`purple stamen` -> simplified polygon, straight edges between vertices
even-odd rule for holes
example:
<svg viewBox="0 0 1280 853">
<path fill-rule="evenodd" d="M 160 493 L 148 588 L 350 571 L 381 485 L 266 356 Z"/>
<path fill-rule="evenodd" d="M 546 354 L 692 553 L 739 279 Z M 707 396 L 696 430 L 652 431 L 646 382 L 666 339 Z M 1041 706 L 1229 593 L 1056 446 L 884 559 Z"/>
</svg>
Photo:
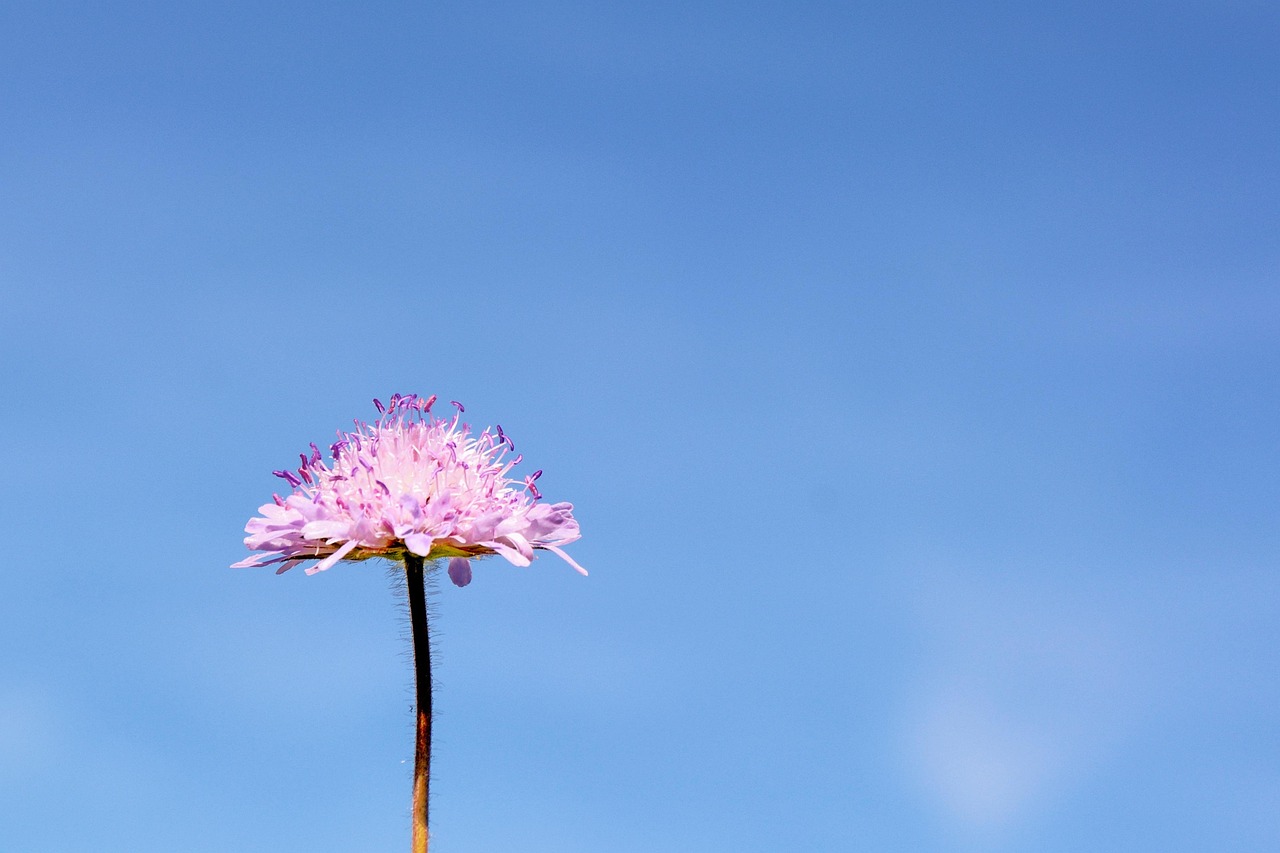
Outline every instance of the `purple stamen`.
<svg viewBox="0 0 1280 853">
<path fill-rule="evenodd" d="M 432 395 L 424 401 L 426 402 L 420 401 L 419 406 L 422 410 L 429 413 L 432 406 L 437 400 L 437 395 Z"/>
<path fill-rule="evenodd" d="M 455 400 L 450 400 L 451 404 L 455 406 L 461 412 L 465 412 L 465 407 L 459 402 Z"/>
<path fill-rule="evenodd" d="M 385 414 L 385 408 L 379 399 L 373 398 L 373 403 L 376 408 L 380 414 Z"/>
<path fill-rule="evenodd" d="M 276 476 L 286 480 L 293 487 L 298 487 L 303 482 L 290 471 L 278 471 L 271 472 Z"/>
</svg>

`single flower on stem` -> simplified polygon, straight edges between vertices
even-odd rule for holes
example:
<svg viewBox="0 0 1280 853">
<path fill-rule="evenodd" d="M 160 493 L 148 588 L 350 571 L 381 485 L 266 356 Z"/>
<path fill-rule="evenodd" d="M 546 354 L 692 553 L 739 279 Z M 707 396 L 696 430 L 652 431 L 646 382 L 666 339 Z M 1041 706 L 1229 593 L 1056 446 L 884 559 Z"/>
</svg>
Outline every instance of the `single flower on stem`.
<svg viewBox="0 0 1280 853">
<path fill-rule="evenodd" d="M 541 470 L 516 482 L 507 476 L 522 457 L 506 458 L 516 447 L 500 426 L 472 435 L 467 424 L 459 422 L 464 407 L 455 401 L 451 417 L 435 417 L 430 412 L 437 398 L 395 394 L 386 406 L 375 400 L 380 416 L 372 425 L 356 421 L 355 432 L 339 432 L 328 465 L 314 443 L 295 471 L 275 471 L 293 490 L 286 498 L 278 495 L 247 523 L 245 545 L 259 553 L 233 565 L 238 568 L 278 564 L 277 574 L 305 563 L 307 575 L 323 571 L 342 561 L 356 561 L 379 557 L 404 563 L 409 597 L 417 692 L 417 729 L 413 800 L 413 853 L 428 851 L 427 812 L 431 732 L 431 677 L 424 584 L 425 563 L 447 557 L 449 579 L 460 588 L 472 582 L 472 559 L 496 554 L 516 566 L 529 566 L 539 549 L 553 552 L 585 576 L 586 572 L 561 547 L 581 538 L 571 503 L 543 504 L 536 483 Z"/>
</svg>

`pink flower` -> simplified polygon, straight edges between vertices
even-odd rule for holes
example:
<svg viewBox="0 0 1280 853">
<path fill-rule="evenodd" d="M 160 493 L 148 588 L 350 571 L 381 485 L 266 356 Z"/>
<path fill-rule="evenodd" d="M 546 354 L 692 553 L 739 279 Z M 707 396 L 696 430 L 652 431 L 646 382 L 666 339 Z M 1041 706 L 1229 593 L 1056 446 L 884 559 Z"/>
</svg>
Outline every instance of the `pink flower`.
<svg viewBox="0 0 1280 853">
<path fill-rule="evenodd" d="M 282 563 L 277 574 L 310 559 L 319 561 L 305 569 L 309 575 L 329 568 L 341 560 L 361 560 L 377 557 L 402 560 L 407 552 L 428 560 L 449 557 L 448 575 L 455 584 L 462 587 L 471 581 L 470 558 L 498 554 L 516 566 L 529 566 L 537 550 L 553 551 L 585 576 L 586 572 L 559 547 L 581 538 L 570 503 L 543 504 L 535 483 L 541 470 L 517 483 L 506 476 L 522 457 L 504 460 L 515 445 L 499 426 L 472 437 L 467 424 L 459 424 L 462 404 L 449 419 L 429 415 L 436 398 L 396 394 L 385 407 L 375 399 L 381 418 L 372 425 L 357 421 L 355 433 L 339 433 L 339 440 L 331 446 L 332 464 L 327 466 L 314 443 L 296 471 L 274 471 L 294 488 L 291 494 L 260 507 L 260 515 L 247 522 L 245 544 L 260 553 L 234 564 L 234 568 Z"/>
</svg>

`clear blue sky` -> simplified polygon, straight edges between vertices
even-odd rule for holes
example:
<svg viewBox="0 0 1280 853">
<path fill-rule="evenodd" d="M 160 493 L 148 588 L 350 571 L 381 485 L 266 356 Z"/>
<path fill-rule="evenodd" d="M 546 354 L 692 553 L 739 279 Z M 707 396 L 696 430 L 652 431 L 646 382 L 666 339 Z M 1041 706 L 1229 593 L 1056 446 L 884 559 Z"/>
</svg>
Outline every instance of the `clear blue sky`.
<svg viewBox="0 0 1280 853">
<path fill-rule="evenodd" d="M 244 555 L 242 525 L 279 484 L 270 474 L 396 390 L 463 400 L 477 425 L 502 422 L 553 499 L 574 501 L 585 536 L 571 551 L 593 574 L 585 580 L 551 557 L 525 570 L 482 562 L 471 586 L 436 593 L 438 704 L 434 850 L 545 853 L 764 851 L 1272 851 L 1280 848 L 1280 52 L 1280 14 L 1273 2 L 865 3 L 45 3 L 0 8 L 0 403 L 9 441 L 0 496 L 6 534 L 0 588 L 0 848 L 17 853 L 343 853 L 407 849 L 412 692 L 403 614 L 383 567 L 343 565 L 317 577 L 226 568 Z"/>
</svg>

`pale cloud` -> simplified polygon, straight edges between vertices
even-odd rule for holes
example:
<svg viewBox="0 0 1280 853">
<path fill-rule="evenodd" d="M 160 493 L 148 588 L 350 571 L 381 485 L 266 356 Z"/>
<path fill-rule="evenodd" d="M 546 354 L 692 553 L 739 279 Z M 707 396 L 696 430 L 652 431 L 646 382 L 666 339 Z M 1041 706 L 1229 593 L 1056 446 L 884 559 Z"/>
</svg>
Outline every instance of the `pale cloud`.
<svg viewBox="0 0 1280 853">
<path fill-rule="evenodd" d="M 920 698 L 915 717 L 908 723 L 910 758 L 917 781 L 950 818 L 970 827 L 986 830 L 1007 825 L 1035 807 L 1068 770 L 1069 758 L 1060 739 L 1033 720 L 1025 719 L 970 687 L 941 688 L 932 694 Z"/>
<path fill-rule="evenodd" d="M 57 718 L 52 702 L 41 691 L 31 687 L 11 685 L 0 687 L 0 785 L 7 786 L 28 778 L 51 765 L 59 742 Z"/>
<path fill-rule="evenodd" d="M 903 719 L 903 765 L 908 778 L 945 824 L 958 832 L 988 838 L 1010 832 L 1047 809 L 1085 780 L 1145 712 L 1150 687 L 1141 675 L 1142 644 L 1129 637 L 1109 607 L 1100 607 L 1085 596 L 1069 593 L 1067 585 L 1028 580 L 1001 583 L 959 573 L 938 572 L 916 585 L 923 648 Z"/>
</svg>

